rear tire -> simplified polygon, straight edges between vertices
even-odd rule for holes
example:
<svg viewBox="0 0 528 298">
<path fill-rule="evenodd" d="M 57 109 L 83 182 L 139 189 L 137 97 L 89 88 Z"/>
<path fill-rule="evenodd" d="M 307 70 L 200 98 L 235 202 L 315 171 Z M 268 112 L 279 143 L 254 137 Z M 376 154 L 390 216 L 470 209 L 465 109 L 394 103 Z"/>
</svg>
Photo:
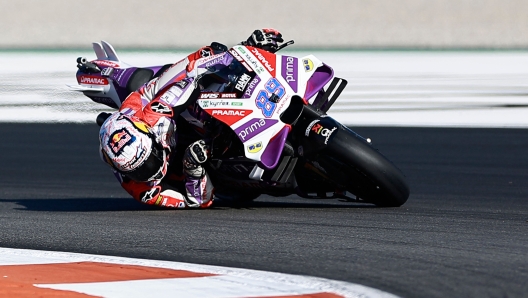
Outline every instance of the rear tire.
<svg viewBox="0 0 528 298">
<path fill-rule="evenodd" d="M 320 165 L 326 169 L 327 174 L 331 180 L 344 187 L 350 192 L 366 202 L 374 203 L 379 206 L 390 207 L 399 207 L 407 201 L 410 192 L 408 184 L 402 172 L 390 161 L 362 138 L 346 128 L 341 127 L 326 148 L 321 154 L 317 160 Z"/>
</svg>

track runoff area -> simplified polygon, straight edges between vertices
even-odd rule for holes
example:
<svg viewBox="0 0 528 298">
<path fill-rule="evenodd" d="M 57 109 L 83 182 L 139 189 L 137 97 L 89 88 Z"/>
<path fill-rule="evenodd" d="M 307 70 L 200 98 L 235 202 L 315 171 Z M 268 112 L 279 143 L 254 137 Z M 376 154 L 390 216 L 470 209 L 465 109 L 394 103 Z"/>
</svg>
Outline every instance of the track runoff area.
<svg viewBox="0 0 528 298">
<path fill-rule="evenodd" d="M 0 248 L 0 297 L 199 297 L 203 298 L 238 297 L 294 297 L 327 298 L 350 297 L 397 297 L 388 293 L 360 285 L 306 276 L 300 276 L 252 270 L 200 265 L 185 263 L 114 257 L 95 255 L 15 249 Z"/>
<path fill-rule="evenodd" d="M 528 53 L 514 52 L 314 52 L 316 56 L 334 68 L 336 75 L 347 80 L 349 84 L 328 114 L 341 122 L 353 126 L 483 127 L 528 128 L 528 76 L 526 69 Z M 69 253 L 0 248 L 0 297 L 23 297 L 46 296 L 77 297 L 315 297 L 396 297 L 391 294 L 361 285 L 306 276 L 299 276 L 268 272 L 182 263 Z M 0 87 L 0 122 L 75 122 L 92 123 L 98 113 L 107 109 L 92 102 L 80 94 L 68 90 L 65 84 L 75 84 L 75 59 L 81 55 L 93 60 L 94 56 L 89 50 L 79 53 L 0 53 L 0 78 L 5 84 Z M 180 59 L 186 53 L 137 53 L 125 52 L 120 59 L 137 66 L 159 65 Z M 301 52 L 284 52 L 299 57 L 309 54 Z"/>
</svg>

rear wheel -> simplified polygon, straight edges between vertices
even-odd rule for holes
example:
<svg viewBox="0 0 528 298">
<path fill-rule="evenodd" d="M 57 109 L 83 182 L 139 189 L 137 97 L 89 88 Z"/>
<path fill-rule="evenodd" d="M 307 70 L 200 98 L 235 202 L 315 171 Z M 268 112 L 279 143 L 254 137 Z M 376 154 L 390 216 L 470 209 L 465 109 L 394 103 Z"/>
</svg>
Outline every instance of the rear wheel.
<svg viewBox="0 0 528 298">
<path fill-rule="evenodd" d="M 410 192 L 408 184 L 403 174 L 394 164 L 362 138 L 346 128 L 338 129 L 335 136 L 317 159 L 320 166 L 325 169 L 329 179 L 335 182 L 364 201 L 373 203 L 379 206 L 394 207 L 400 206 L 406 202 Z"/>
</svg>

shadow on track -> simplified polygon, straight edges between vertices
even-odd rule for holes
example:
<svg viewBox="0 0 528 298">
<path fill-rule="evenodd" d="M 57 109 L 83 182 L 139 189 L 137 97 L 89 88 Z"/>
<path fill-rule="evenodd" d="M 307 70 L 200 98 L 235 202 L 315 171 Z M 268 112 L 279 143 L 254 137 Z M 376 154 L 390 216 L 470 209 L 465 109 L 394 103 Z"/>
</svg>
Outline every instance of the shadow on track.
<svg viewBox="0 0 528 298">
<path fill-rule="evenodd" d="M 291 199 L 287 198 L 274 198 L 271 200 L 260 201 L 258 200 L 246 202 L 235 202 L 224 200 L 220 200 L 216 201 L 212 208 L 213 209 L 231 208 L 232 209 L 260 209 L 264 208 L 297 209 L 340 209 L 355 208 L 353 209 L 362 208 L 380 208 L 375 205 L 336 199 L 320 199 L 314 200 L 297 198 Z"/>
<path fill-rule="evenodd" d="M 69 198 L 65 199 L 41 198 L 33 199 L 0 199 L 0 202 L 7 202 L 14 203 L 19 207 L 13 209 L 24 211 L 67 212 L 104 212 L 127 211 L 144 211 L 175 210 L 172 209 L 142 204 L 130 198 Z M 373 205 L 352 202 L 332 200 L 325 200 L 328 202 L 298 202 L 288 202 L 287 199 L 280 201 L 262 201 L 240 202 L 234 202 L 223 200 L 217 200 L 212 207 L 206 210 L 219 211 L 229 209 L 243 209 L 245 210 L 273 208 L 288 209 L 317 209 L 380 208 Z M 205 210 L 203 209 L 189 209 L 184 212 L 195 210 Z"/>
<path fill-rule="evenodd" d="M 1 199 L 0 202 L 11 202 L 21 206 L 15 210 L 40 211 L 65 212 L 93 212 L 116 211 L 135 211 L 160 210 L 161 208 L 157 207 L 153 207 L 141 204 L 129 198 L 81 198 L 61 199 L 39 198 L 33 199 L 19 199 L 11 200 Z"/>
</svg>

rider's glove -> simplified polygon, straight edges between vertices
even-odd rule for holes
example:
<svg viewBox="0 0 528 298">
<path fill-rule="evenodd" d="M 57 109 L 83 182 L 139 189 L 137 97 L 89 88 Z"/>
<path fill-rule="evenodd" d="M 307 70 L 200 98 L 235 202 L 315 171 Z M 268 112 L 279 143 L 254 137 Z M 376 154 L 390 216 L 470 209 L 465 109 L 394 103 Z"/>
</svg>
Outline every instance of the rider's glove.
<svg viewBox="0 0 528 298">
<path fill-rule="evenodd" d="M 213 50 L 213 54 L 219 54 L 225 52 L 229 51 L 228 50 L 227 46 L 226 46 L 223 44 L 216 42 L 212 42 L 210 46 L 209 47 Z"/>
<path fill-rule="evenodd" d="M 241 43 L 242 45 L 246 45 L 260 48 L 269 52 L 274 53 L 279 49 L 280 43 L 284 42 L 282 35 L 279 31 L 271 28 L 264 28 L 266 29 L 255 30 L 250 37 L 246 41 Z"/>
<path fill-rule="evenodd" d="M 204 140 L 198 140 L 187 147 L 184 154 L 183 161 L 183 169 L 187 175 L 196 178 L 204 177 L 205 171 L 201 165 L 207 160 L 208 151 L 209 151 L 208 147 Z"/>
<path fill-rule="evenodd" d="M 227 46 L 217 42 L 212 42 L 210 46 L 205 46 L 201 48 L 197 51 L 188 55 L 187 57 L 189 64 L 185 67 L 189 77 L 197 77 L 197 71 L 194 67 L 194 62 L 201 58 L 208 57 L 222 53 L 228 50 Z"/>
<path fill-rule="evenodd" d="M 196 52 L 192 54 L 194 59 L 198 59 L 200 58 L 207 57 L 222 53 L 227 51 L 228 49 L 226 46 L 220 43 L 216 42 L 212 42 L 210 46 L 205 46 L 201 48 Z"/>
</svg>

